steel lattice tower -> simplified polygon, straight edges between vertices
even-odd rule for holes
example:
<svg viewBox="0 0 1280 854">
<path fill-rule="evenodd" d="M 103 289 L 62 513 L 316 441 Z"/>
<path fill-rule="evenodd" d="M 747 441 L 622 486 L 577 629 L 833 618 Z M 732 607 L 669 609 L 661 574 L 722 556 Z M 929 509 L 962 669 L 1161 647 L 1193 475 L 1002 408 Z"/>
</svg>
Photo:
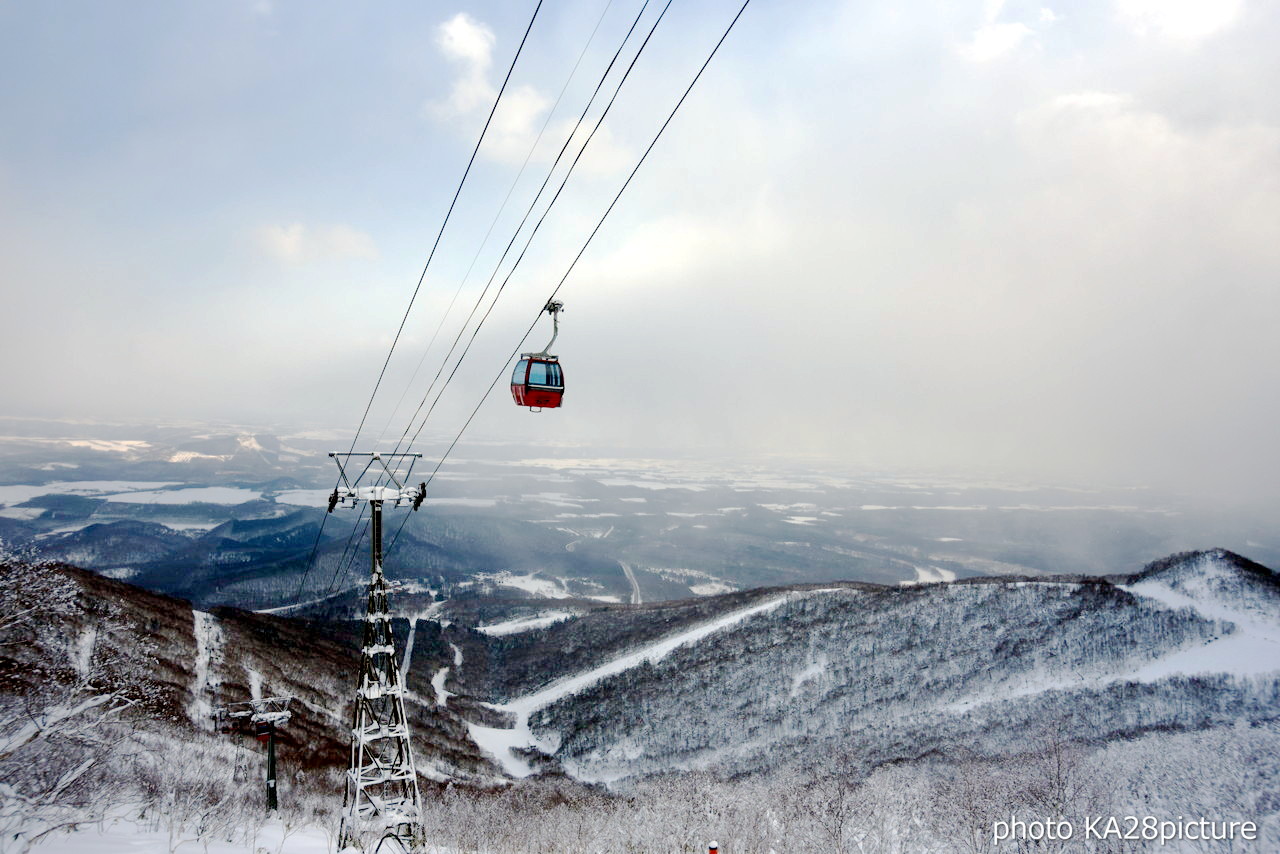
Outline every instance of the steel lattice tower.
<svg viewBox="0 0 1280 854">
<path fill-rule="evenodd" d="M 416 848 L 423 840 L 421 799 L 419 789 L 388 602 L 388 587 L 382 568 L 382 509 L 387 500 L 395 506 L 407 501 L 417 511 L 425 494 L 425 485 L 407 489 L 387 465 L 387 459 L 421 456 L 416 454 L 379 455 L 375 454 L 331 454 L 333 458 L 369 457 L 369 462 L 354 482 L 349 481 L 343 463 L 339 462 L 342 486 L 330 496 L 330 511 L 340 503 L 354 507 L 367 501 L 370 513 L 371 569 L 362 634 L 361 657 L 352 721 L 350 760 L 346 778 L 339 848 L 351 844 L 359 846 L 370 836 L 381 836 L 390 831 Z M 376 463 L 380 467 L 377 482 L 388 484 L 362 487 L 358 484 Z"/>
</svg>

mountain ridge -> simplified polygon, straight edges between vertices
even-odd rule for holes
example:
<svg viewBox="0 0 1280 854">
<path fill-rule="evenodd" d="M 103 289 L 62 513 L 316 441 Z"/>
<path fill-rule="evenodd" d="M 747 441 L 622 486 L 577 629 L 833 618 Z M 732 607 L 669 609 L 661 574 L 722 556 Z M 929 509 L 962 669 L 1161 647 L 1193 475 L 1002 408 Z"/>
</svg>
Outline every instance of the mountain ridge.
<svg viewBox="0 0 1280 854">
<path fill-rule="evenodd" d="M 539 771 L 607 784 L 685 769 L 750 774 L 811 762 L 816 755 L 856 744 L 861 775 L 887 764 L 950 755 L 962 746 L 976 756 L 1002 757 L 1018 750 L 1000 733 L 1035 727 L 1037 721 L 1064 721 L 1068 738 L 1085 743 L 1280 719 L 1280 675 L 1264 660 L 1247 673 L 1217 658 L 1219 652 L 1280 649 L 1280 638 L 1229 621 L 1227 612 L 1182 607 L 1164 591 L 1208 577 L 1220 607 L 1262 608 L 1273 600 L 1275 572 L 1224 549 L 1176 554 L 1130 574 L 1096 577 L 987 578 L 895 586 L 859 582 L 789 585 L 642 605 L 599 604 L 549 625 L 495 636 L 477 630 L 484 608 L 457 609 L 417 594 L 392 603 L 424 776 L 489 787 Z M 89 630 L 93 609 L 114 608 L 128 627 L 117 644 L 148 637 L 157 666 L 161 715 L 181 729 L 210 731 L 204 714 L 215 705 L 281 692 L 299 696 L 298 716 L 283 735 L 282 760 L 317 769 L 345 766 L 345 715 L 356 661 L 357 625 L 258 614 L 220 605 L 204 613 L 181 600 L 70 566 L 44 566 L 32 578 L 69 578 L 76 604 L 62 609 L 47 640 L 24 656 L 7 651 L 1 670 L 21 675 L 35 657 L 67 661 Z M 521 613 L 564 601 L 521 599 Z M 221 634 L 217 644 L 198 637 L 202 620 Z"/>
<path fill-rule="evenodd" d="M 622 673 L 530 715 L 533 742 L 581 779 L 615 779 L 667 769 L 671 763 L 692 769 L 720 764 L 744 773 L 759 770 L 763 763 L 740 748 L 747 743 L 774 755 L 766 764 L 797 760 L 822 746 L 808 743 L 816 731 L 834 743 L 853 731 L 863 740 L 864 772 L 886 762 L 910 760 L 965 741 L 994 757 L 1012 749 L 993 734 L 1000 719 L 1008 730 L 1074 707 L 1090 709 L 1096 721 L 1078 720 L 1071 728 L 1072 739 L 1130 737 L 1149 731 L 1225 724 L 1242 716 L 1254 721 L 1273 721 L 1280 688 L 1273 666 L 1264 661 L 1257 672 L 1271 675 L 1258 684 L 1216 661 L 1198 662 L 1182 654 L 1208 647 L 1240 629 L 1223 620 L 1177 609 L 1101 578 L 1084 580 L 1042 578 L 972 581 L 877 589 L 805 585 L 811 590 L 842 591 L 837 604 L 813 597 L 785 603 L 753 628 L 707 638 L 700 646 L 674 650 L 667 662 Z M 744 696 L 722 688 L 727 660 L 764 656 L 772 664 L 738 670 Z M 689 677 L 689 672 L 720 668 L 719 683 Z M 1224 555 L 1219 551 L 1185 555 L 1176 565 Z M 1159 670 L 1161 662 L 1177 664 L 1181 655 L 1190 671 Z M 844 648 L 828 639 L 837 625 L 847 638 Z M 933 607 L 948 600 L 959 623 Z M 653 723 L 677 720 L 685 726 L 660 731 Z M 973 629 L 991 648 L 958 630 L 958 625 Z M 883 628 L 879 635 L 860 629 L 868 620 Z M 913 631 L 895 633 L 894 621 L 907 621 Z M 770 675 L 780 672 L 797 681 L 780 684 Z M 773 679 L 774 691 L 759 691 L 759 683 Z M 802 700 L 814 688 L 821 702 Z M 840 662 L 840 651 L 860 660 Z M 859 663 L 880 657 L 879 667 Z M 547 631 L 569 632 L 567 624 Z"/>
</svg>

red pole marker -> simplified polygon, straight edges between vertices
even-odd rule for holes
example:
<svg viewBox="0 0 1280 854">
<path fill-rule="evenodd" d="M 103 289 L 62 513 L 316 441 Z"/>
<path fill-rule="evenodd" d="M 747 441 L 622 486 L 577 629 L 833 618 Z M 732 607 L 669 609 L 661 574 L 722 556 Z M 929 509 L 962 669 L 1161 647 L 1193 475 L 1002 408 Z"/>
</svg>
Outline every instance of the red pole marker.
<svg viewBox="0 0 1280 854">
<path fill-rule="evenodd" d="M 714 841 L 711 841 L 708 846 L 708 854 L 718 854 L 719 848 L 718 843 Z"/>
</svg>

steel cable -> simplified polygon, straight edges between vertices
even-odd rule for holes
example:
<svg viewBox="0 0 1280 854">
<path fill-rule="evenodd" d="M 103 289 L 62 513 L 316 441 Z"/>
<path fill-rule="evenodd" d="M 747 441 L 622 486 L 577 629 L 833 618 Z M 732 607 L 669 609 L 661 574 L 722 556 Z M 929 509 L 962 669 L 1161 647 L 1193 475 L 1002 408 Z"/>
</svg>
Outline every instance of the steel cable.
<svg viewBox="0 0 1280 854">
<path fill-rule="evenodd" d="M 375 443 L 375 447 L 380 444 L 414 383 L 457 300 L 470 276 L 528 166 L 547 129 L 555 115 L 566 93 L 614 1 L 609 0 L 602 12 L 549 111 L 507 192 L 460 282 L 424 350 L 423 354 Z"/>
<path fill-rule="evenodd" d="M 745 0 L 645 150 L 558 283 L 549 296 L 548 302 L 556 296 L 651 152 L 752 0 Z M 512 359 L 517 356 L 540 319 L 543 312 L 540 308 L 532 323 L 512 353 L 508 356 L 503 365 L 425 482 L 428 486 L 457 444 L 490 394 L 505 374 Z M 406 514 L 386 550 L 387 554 L 395 546 L 408 518 Z"/>
<path fill-rule="evenodd" d="M 383 364 L 353 439 L 349 452 L 353 452 L 394 352 L 445 230 L 489 128 L 542 5 L 543 0 L 538 0 L 517 50 L 510 65 L 456 190 L 418 281 L 415 287 Z M 295 600 L 300 601 L 319 546 L 329 514 L 325 515 L 320 525 L 303 573 Z M 340 481 L 335 481 L 335 490 Z"/>
<path fill-rule="evenodd" d="M 475 328 L 465 348 L 428 409 L 413 437 L 405 444 L 405 440 L 435 387 L 449 360 L 483 302 L 507 257 L 550 181 L 556 169 L 576 134 L 649 4 L 646 0 L 600 79 L 590 99 L 562 146 L 537 193 L 525 213 L 467 318 L 454 340 L 441 365 L 396 445 L 395 451 L 412 446 L 434 410 L 435 406 L 465 358 L 476 336 L 491 312 L 503 290 L 523 258 L 543 222 L 563 190 L 573 171 L 604 119 L 639 57 L 671 4 L 669 0 L 640 47 L 614 91 L 611 99 L 569 167 L 558 189 L 528 236 L 526 243 L 501 284 L 492 303 Z"/>
</svg>

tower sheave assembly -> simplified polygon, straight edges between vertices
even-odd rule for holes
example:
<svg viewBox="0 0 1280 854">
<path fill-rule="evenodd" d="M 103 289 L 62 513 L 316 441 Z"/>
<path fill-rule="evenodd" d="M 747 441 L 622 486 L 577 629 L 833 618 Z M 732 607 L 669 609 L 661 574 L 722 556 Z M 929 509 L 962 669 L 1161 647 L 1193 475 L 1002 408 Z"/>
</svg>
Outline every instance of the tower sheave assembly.
<svg viewBox="0 0 1280 854">
<path fill-rule="evenodd" d="M 277 728 L 289 722 L 292 714 L 289 708 L 293 698 L 288 696 L 256 699 L 215 709 L 215 717 L 223 732 L 250 732 L 260 741 L 267 744 L 266 787 L 267 809 L 272 812 L 278 810 L 276 767 L 276 738 Z"/>
</svg>

